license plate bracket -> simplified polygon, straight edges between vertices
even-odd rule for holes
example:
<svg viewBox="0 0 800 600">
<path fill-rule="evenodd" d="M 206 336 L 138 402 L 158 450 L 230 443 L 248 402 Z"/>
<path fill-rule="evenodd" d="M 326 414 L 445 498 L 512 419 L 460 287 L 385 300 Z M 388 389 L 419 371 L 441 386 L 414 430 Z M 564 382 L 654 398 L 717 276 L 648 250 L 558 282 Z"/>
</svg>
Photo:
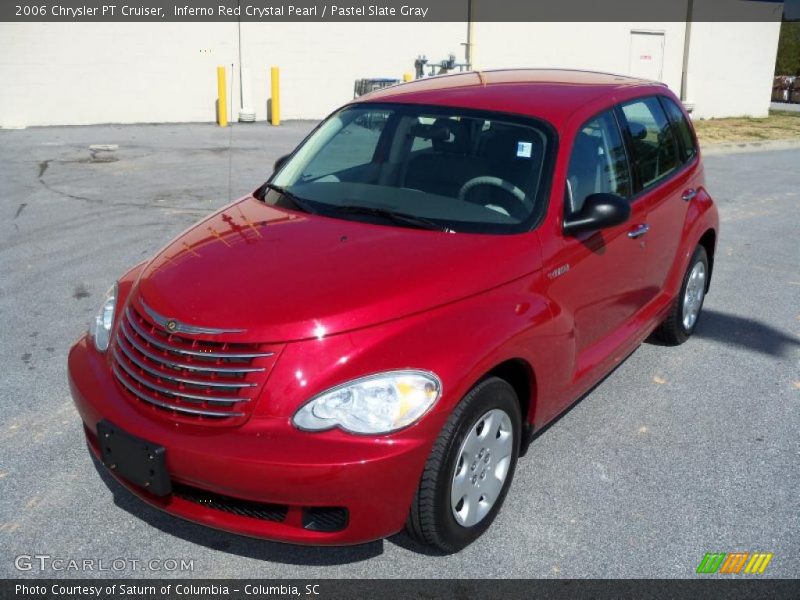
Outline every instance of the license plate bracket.
<svg viewBox="0 0 800 600">
<path fill-rule="evenodd" d="M 122 478 L 157 496 L 165 496 L 171 493 L 171 482 L 166 466 L 166 451 L 164 447 L 128 433 L 105 419 L 97 423 L 97 431 L 103 464 Z"/>
</svg>

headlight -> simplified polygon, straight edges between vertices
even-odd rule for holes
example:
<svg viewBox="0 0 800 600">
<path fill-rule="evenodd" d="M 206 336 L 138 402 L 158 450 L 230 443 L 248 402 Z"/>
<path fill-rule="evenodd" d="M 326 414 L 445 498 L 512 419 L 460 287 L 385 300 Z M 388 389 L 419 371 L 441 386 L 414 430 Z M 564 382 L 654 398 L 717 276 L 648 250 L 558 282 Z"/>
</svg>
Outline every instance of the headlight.
<svg viewBox="0 0 800 600">
<path fill-rule="evenodd" d="M 304 430 L 319 431 L 339 427 L 349 432 L 361 434 L 371 434 L 388 433 L 411 425 L 425 414 L 441 395 L 441 382 L 434 374 L 424 371 L 405 370 L 381 373 L 357 379 L 331 389 L 316 396 L 300 408 L 293 417 L 294 426 Z"/>
<path fill-rule="evenodd" d="M 101 352 L 105 352 L 108 347 L 110 339 L 110 335 L 114 320 L 114 315 L 117 297 L 117 283 L 114 283 L 105 294 L 104 300 L 90 328 L 90 334 L 93 338 L 96 349 Z"/>
</svg>

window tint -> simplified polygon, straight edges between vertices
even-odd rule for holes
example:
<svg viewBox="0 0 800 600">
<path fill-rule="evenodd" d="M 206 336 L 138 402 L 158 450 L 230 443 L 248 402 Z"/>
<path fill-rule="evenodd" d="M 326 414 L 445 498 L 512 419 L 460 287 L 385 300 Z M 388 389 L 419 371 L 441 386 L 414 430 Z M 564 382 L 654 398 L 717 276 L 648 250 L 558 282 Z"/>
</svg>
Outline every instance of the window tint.
<svg viewBox="0 0 800 600">
<path fill-rule="evenodd" d="M 615 193 L 627 198 L 631 193 L 631 183 L 624 146 L 614 115 L 609 111 L 587 122 L 577 134 L 573 148 L 568 172 L 565 204 L 567 215 L 577 213 L 582 207 L 587 196 L 596 193 Z"/>
<path fill-rule="evenodd" d="M 673 126 L 676 136 L 682 144 L 685 156 L 687 162 L 696 155 L 697 151 L 689 123 L 680 108 L 670 99 L 666 97 L 660 97 Z"/>
<path fill-rule="evenodd" d="M 547 182 L 550 172 L 552 138 L 548 128 L 535 119 L 507 117 L 484 111 L 415 105 L 382 105 L 367 103 L 346 107 L 328 118 L 300 147 L 272 181 L 321 214 L 337 218 L 375 222 L 393 226 L 407 226 L 409 215 L 435 227 L 460 232 L 502 233 L 527 231 L 543 212 Z M 274 190 L 265 196 L 265 202 L 296 208 L 285 195 Z M 400 220 L 390 213 L 403 213 Z"/>
<path fill-rule="evenodd" d="M 676 144 L 669 121 L 656 97 L 649 97 L 622 106 L 622 111 L 628 124 L 632 140 L 632 161 L 638 173 L 642 187 L 647 187 L 677 169 L 680 163 Z"/>
<path fill-rule="evenodd" d="M 431 150 L 433 147 L 433 143 L 430 137 L 411 135 L 412 140 L 411 153 L 423 150 Z M 426 127 L 430 127 L 434 125 L 435 119 L 432 117 L 419 117 L 418 120 L 419 124 Z"/>
<path fill-rule="evenodd" d="M 343 127 L 335 138 L 323 148 L 318 153 L 306 166 L 302 174 L 302 178 L 318 178 L 331 175 L 341 170 L 355 166 L 369 164 L 372 160 L 381 134 L 387 122 L 389 114 L 385 112 L 373 112 L 358 116 Z"/>
</svg>

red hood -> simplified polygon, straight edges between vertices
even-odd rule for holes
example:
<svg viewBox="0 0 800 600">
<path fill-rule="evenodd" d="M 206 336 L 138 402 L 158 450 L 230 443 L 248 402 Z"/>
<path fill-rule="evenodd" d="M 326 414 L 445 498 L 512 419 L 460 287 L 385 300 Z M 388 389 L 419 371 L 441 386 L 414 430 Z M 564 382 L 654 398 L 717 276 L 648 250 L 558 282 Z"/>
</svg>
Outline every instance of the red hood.
<svg viewBox="0 0 800 600">
<path fill-rule="evenodd" d="M 317 216 L 278 209 L 248 196 L 192 227 L 169 244 L 143 269 L 136 291 L 149 306 L 161 314 L 189 324 L 218 328 L 247 329 L 247 334 L 236 334 L 241 341 L 283 342 L 339 333 L 416 313 L 484 291 L 539 269 L 540 262 L 537 238 L 532 235 L 497 235 L 455 234 L 379 225 Z"/>
</svg>

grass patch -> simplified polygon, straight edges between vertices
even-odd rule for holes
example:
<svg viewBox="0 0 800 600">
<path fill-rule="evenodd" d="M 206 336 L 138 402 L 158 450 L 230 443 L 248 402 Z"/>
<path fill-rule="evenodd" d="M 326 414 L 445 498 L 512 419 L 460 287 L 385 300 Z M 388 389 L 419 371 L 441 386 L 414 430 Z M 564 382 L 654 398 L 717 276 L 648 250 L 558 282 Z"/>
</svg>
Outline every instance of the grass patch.
<svg viewBox="0 0 800 600">
<path fill-rule="evenodd" d="M 800 112 L 782 111 L 770 111 L 769 116 L 765 118 L 755 118 L 747 117 L 700 120 L 694 121 L 694 126 L 701 144 L 708 144 L 728 142 L 739 142 L 773 140 L 800 139 Z"/>
</svg>

